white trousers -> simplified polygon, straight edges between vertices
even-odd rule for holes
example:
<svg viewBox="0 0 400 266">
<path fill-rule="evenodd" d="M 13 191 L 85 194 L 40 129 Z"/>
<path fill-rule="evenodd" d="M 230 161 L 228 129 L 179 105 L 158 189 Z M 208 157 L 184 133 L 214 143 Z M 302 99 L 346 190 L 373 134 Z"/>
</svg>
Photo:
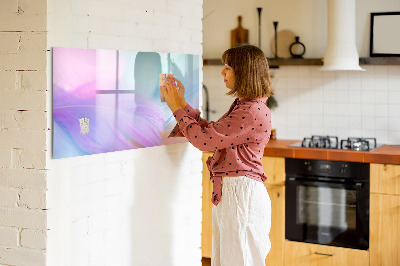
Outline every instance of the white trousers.
<svg viewBox="0 0 400 266">
<path fill-rule="evenodd" d="M 260 266 L 265 265 L 265 259 L 271 247 L 269 235 L 271 224 L 271 202 L 267 191 L 263 183 L 244 176 L 238 177 L 222 177 L 222 195 L 221 200 L 217 206 L 213 205 L 212 216 L 213 231 L 212 242 L 212 253 L 211 266 Z"/>
</svg>

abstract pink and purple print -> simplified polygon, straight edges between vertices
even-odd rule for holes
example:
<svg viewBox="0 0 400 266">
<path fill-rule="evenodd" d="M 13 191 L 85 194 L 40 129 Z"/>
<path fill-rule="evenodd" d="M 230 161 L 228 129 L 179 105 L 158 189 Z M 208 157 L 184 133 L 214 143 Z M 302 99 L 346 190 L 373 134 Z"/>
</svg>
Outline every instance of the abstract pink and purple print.
<svg viewBox="0 0 400 266">
<path fill-rule="evenodd" d="M 188 141 L 184 138 L 167 138 L 176 122 L 166 103 L 160 102 L 159 79 L 159 73 L 171 73 L 182 82 L 185 87 L 185 97 L 191 106 L 198 108 L 199 104 L 199 55 L 110 50 L 65 48 L 53 47 L 53 158 L 63 158 L 124 150 L 163 145 Z"/>
</svg>

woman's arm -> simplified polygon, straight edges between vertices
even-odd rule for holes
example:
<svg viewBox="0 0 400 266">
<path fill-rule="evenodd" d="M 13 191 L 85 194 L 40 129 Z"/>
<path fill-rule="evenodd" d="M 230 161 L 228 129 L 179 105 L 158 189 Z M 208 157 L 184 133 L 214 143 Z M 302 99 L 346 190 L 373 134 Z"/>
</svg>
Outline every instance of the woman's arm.
<svg viewBox="0 0 400 266">
<path fill-rule="evenodd" d="M 210 122 L 200 117 L 200 111 L 191 107 L 186 101 L 184 95 L 185 89 L 182 83 L 178 79 L 174 78 L 167 78 L 167 83 L 166 81 L 165 87 L 161 88 L 162 89 L 168 105 L 173 112 L 175 108 L 182 109 L 186 112 L 188 116 L 192 117 L 195 120 L 203 127 L 208 126 Z M 180 131 L 178 123 L 171 132 L 169 137 L 185 137 Z M 178 89 L 172 83 L 176 82 Z"/>
<path fill-rule="evenodd" d="M 205 127 L 201 127 L 198 122 L 186 114 L 184 110 L 179 109 L 174 112 L 174 115 L 179 124 L 180 131 L 191 143 L 194 146 L 202 151 L 208 151 L 216 149 L 223 149 L 251 142 L 257 142 L 256 136 L 258 131 L 255 127 L 263 127 L 262 123 L 258 125 L 252 113 L 248 110 L 238 109 L 231 112 L 228 116 L 221 118 L 218 122 L 210 123 Z"/>
</svg>

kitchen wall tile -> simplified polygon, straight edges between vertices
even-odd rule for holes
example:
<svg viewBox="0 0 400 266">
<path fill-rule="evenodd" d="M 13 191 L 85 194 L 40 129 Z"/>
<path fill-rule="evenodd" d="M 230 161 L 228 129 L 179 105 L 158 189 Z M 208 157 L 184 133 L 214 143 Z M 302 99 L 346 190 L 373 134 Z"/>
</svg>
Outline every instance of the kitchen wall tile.
<svg viewBox="0 0 400 266">
<path fill-rule="evenodd" d="M 323 128 L 323 124 L 324 116 L 322 114 L 318 113 L 315 113 L 311 115 L 311 125 L 313 129 L 321 129 Z"/>
<path fill-rule="evenodd" d="M 362 113 L 362 117 L 368 117 L 373 118 L 374 114 L 374 105 L 370 104 L 369 105 L 365 105 L 363 104 L 361 109 Z"/>
<path fill-rule="evenodd" d="M 293 127 L 297 127 L 302 125 L 300 121 L 299 120 L 299 115 L 295 113 L 290 114 L 287 118 L 287 121 L 288 125 Z"/>
<path fill-rule="evenodd" d="M 362 90 L 349 90 L 348 96 L 349 98 L 349 102 L 352 103 L 361 103 L 362 99 Z"/>
<path fill-rule="evenodd" d="M 347 75 L 350 81 L 351 80 L 361 80 L 361 74 L 365 72 L 363 71 L 347 71 Z M 363 68 L 364 68 L 364 66 L 360 66 Z"/>
<path fill-rule="evenodd" d="M 373 138 L 375 133 L 374 132 L 373 130 L 369 129 L 362 129 L 361 135 L 359 135 L 360 137 L 369 138 Z"/>
<path fill-rule="evenodd" d="M 362 76 L 361 82 L 361 86 L 362 90 L 373 90 L 374 88 L 374 80 L 373 76 L 367 75 L 363 76 Z"/>
<path fill-rule="evenodd" d="M 354 72 L 358 72 L 360 73 L 362 77 L 367 77 L 372 76 L 374 75 L 375 65 L 363 65 L 362 68 L 366 70 L 364 71 L 356 71 Z"/>
<path fill-rule="evenodd" d="M 336 118 L 338 118 L 334 115 L 324 115 L 323 126 L 325 130 L 328 130 L 333 129 L 331 128 L 337 129 L 335 128 L 336 122 Z M 330 131 L 327 131 L 326 135 L 327 133 L 331 134 Z"/>
<path fill-rule="evenodd" d="M 367 116 L 363 116 L 362 119 L 362 129 L 374 130 L 375 122 L 373 118 L 374 117 Z"/>
<path fill-rule="evenodd" d="M 310 78 L 311 74 L 310 74 L 312 70 L 312 68 L 308 67 L 298 67 L 297 73 L 298 77 L 302 77 L 308 79 Z"/>
<path fill-rule="evenodd" d="M 374 108 L 375 110 L 375 117 L 388 117 L 388 113 L 389 113 L 388 109 L 389 109 L 387 104 L 375 104 Z"/>
<path fill-rule="evenodd" d="M 311 134 L 312 131 L 310 127 L 298 127 L 297 130 L 297 134 L 299 134 L 301 136 L 311 136 L 312 132 Z"/>
<path fill-rule="evenodd" d="M 310 82 L 311 80 L 310 84 L 310 87 L 314 90 L 318 89 L 322 87 L 324 83 L 323 77 L 311 77 Z"/>
<path fill-rule="evenodd" d="M 312 127 L 311 134 L 308 136 L 315 135 L 326 135 L 326 133 L 322 127 L 315 127 L 317 128 Z M 306 136 L 305 134 L 304 136 Z"/>
<path fill-rule="evenodd" d="M 300 139 L 306 136 L 300 134 L 298 130 L 305 125 L 309 125 L 311 134 L 328 134 L 333 135 L 334 133 L 343 134 L 347 131 L 350 136 L 361 136 L 363 132 L 371 135 L 378 134 L 390 143 L 395 139 L 392 133 L 383 134 L 385 130 L 389 132 L 389 125 L 385 126 L 386 119 L 391 123 L 391 118 L 400 118 L 400 66 L 378 66 L 368 65 L 365 72 L 357 71 L 346 71 L 332 72 L 320 71 L 318 66 L 282 66 L 278 69 L 271 70 L 275 75 L 273 82 L 276 97 L 279 107 L 272 112 L 273 122 L 279 133 L 279 138 L 293 138 Z M 223 100 L 225 91 L 223 85 L 220 80 L 214 79 L 219 85 L 215 87 L 218 92 L 211 92 L 219 95 L 216 101 L 211 101 L 210 105 L 211 109 L 219 107 L 223 103 L 228 102 L 228 106 L 223 108 L 217 112 L 224 112 L 232 102 Z M 399 130 L 391 130 L 390 132 L 396 132 Z M 302 128 L 302 132 L 307 131 Z"/>
<path fill-rule="evenodd" d="M 388 89 L 393 91 L 397 91 L 400 90 L 400 74 L 396 75 L 398 76 L 389 76 L 388 81 Z"/>
<path fill-rule="evenodd" d="M 335 78 L 335 71 L 322 71 L 324 79 L 325 78 Z"/>
<path fill-rule="evenodd" d="M 285 135 L 283 136 L 286 136 L 281 138 L 294 139 L 299 139 L 301 135 L 296 131 L 298 131 L 298 127 L 294 126 L 287 126 L 286 129 L 287 130 Z M 278 131 L 280 130 L 279 128 Z"/>
<path fill-rule="evenodd" d="M 395 91 L 392 91 L 392 90 L 388 92 L 388 103 L 391 104 L 400 104 L 400 87 L 399 90 Z"/>
<path fill-rule="evenodd" d="M 375 104 L 384 104 L 388 102 L 388 94 L 387 90 L 385 91 L 376 91 L 375 89 L 374 96 L 374 100 Z"/>
<path fill-rule="evenodd" d="M 361 93 L 362 102 L 363 104 L 374 103 L 374 91 L 372 90 L 367 90 L 363 89 Z"/>
<path fill-rule="evenodd" d="M 310 104 L 306 102 L 307 103 L 302 103 L 300 102 L 299 104 L 298 113 L 302 115 L 309 116 L 309 115 L 311 112 L 312 107 L 311 104 Z"/>
<path fill-rule="evenodd" d="M 399 144 L 400 142 L 400 131 L 389 131 L 389 136 L 388 143 Z"/>
<path fill-rule="evenodd" d="M 347 90 L 343 90 L 339 89 L 341 90 L 337 90 L 336 95 L 336 103 L 344 103 L 348 104 L 350 102 L 349 95 L 349 91 Z"/>
<path fill-rule="evenodd" d="M 388 106 L 389 118 L 392 117 L 399 117 L 400 115 L 400 105 L 389 104 Z"/>
<path fill-rule="evenodd" d="M 361 71 L 348 71 L 348 79 L 349 86 L 348 84 L 349 90 L 360 90 L 361 88 Z"/>
<path fill-rule="evenodd" d="M 375 117 L 375 130 L 382 130 L 386 129 L 386 131 L 389 127 L 389 118 L 387 117 Z"/>
<path fill-rule="evenodd" d="M 336 114 L 339 116 L 347 116 L 349 112 L 349 105 L 344 103 L 336 103 Z"/>
<path fill-rule="evenodd" d="M 271 81 L 272 85 L 272 89 L 276 92 L 278 90 L 286 89 L 287 87 L 286 85 L 287 83 L 285 78 L 278 76 L 274 77 L 273 77 Z"/>
<path fill-rule="evenodd" d="M 311 67 L 306 67 L 310 69 L 310 74 L 311 78 L 320 77 L 322 78 L 324 75 L 324 71 L 321 71 L 320 68 L 322 67 L 318 66 L 309 66 Z"/>
<path fill-rule="evenodd" d="M 295 89 L 299 88 L 298 83 L 298 78 L 296 77 L 287 77 L 286 80 L 286 87 L 289 89 Z"/>
<path fill-rule="evenodd" d="M 362 136 L 362 132 L 361 128 L 349 128 L 349 133 L 348 137 L 358 137 Z"/>
<path fill-rule="evenodd" d="M 374 90 L 377 91 L 387 91 L 388 89 L 388 79 L 386 78 L 378 77 L 380 78 L 375 78 L 374 81 Z"/>
<path fill-rule="evenodd" d="M 323 112 L 324 116 L 329 115 L 335 115 L 336 113 L 336 107 L 335 103 L 325 103 L 323 107 Z"/>
<path fill-rule="evenodd" d="M 289 87 L 286 91 L 287 101 L 294 102 L 298 102 L 298 100 L 299 92 L 297 88 L 290 88 L 289 90 Z"/>
<path fill-rule="evenodd" d="M 351 103 L 353 104 L 349 104 L 349 115 L 352 116 L 359 116 L 357 117 L 361 116 L 362 110 L 362 105 L 359 103 Z"/>
<path fill-rule="evenodd" d="M 333 126 L 331 127 L 325 127 L 323 131 L 323 134 L 321 135 L 325 135 L 336 136 L 337 134 L 337 130 L 339 130 L 335 127 Z"/>
<path fill-rule="evenodd" d="M 297 77 L 298 75 L 298 67 L 296 66 L 289 66 L 285 67 L 286 69 L 285 77 Z"/>
<path fill-rule="evenodd" d="M 385 78 L 385 79 L 387 78 L 388 70 L 388 66 L 386 65 L 377 65 L 375 66 L 374 67 L 374 76 L 375 80 L 377 78 Z"/>
<path fill-rule="evenodd" d="M 380 144 L 384 144 L 388 143 L 388 138 L 389 140 L 388 135 L 389 137 L 388 132 L 387 130 L 375 130 L 374 135 L 374 136 L 377 140 L 377 144 L 380 145 Z"/>
<path fill-rule="evenodd" d="M 400 131 L 400 117 L 390 117 L 389 120 L 389 130 L 392 131 Z"/>
<path fill-rule="evenodd" d="M 338 144 L 340 147 L 340 140 L 343 139 L 347 139 L 349 135 L 349 129 L 347 128 L 337 128 L 336 132 L 336 136 L 339 138 L 339 142 Z"/>
<path fill-rule="evenodd" d="M 314 102 L 315 101 L 311 102 L 311 114 L 314 115 L 318 114 L 322 116 L 323 114 L 323 105 L 325 105 L 321 102 L 316 102 L 318 101 Z"/>
<path fill-rule="evenodd" d="M 348 116 L 349 126 L 350 129 L 361 129 L 362 127 L 362 122 L 359 116 Z"/>
<path fill-rule="evenodd" d="M 348 126 L 348 122 L 349 120 L 347 116 L 337 116 L 336 119 L 336 127 L 339 129 L 343 129 L 341 130 L 346 129 L 347 131 L 349 124 Z"/>
<path fill-rule="evenodd" d="M 299 91 L 299 99 L 298 99 L 300 103 L 306 104 L 310 105 L 312 97 L 313 91 L 308 88 L 309 89 L 304 89 L 300 88 Z"/>
<path fill-rule="evenodd" d="M 388 68 L 387 72 L 389 77 L 395 76 L 400 77 L 400 65 L 396 65 L 392 66 L 388 67 Z"/>
<path fill-rule="evenodd" d="M 349 85 L 348 71 L 341 71 L 336 74 L 336 89 L 341 90 L 347 90 Z"/>
<path fill-rule="evenodd" d="M 323 98 L 323 90 L 322 90 L 318 88 L 313 88 L 311 98 L 311 103 L 318 102 L 318 103 L 322 102 Z"/>
<path fill-rule="evenodd" d="M 336 92 L 334 86 L 331 85 L 333 84 L 325 84 L 323 88 L 323 101 L 327 103 L 330 102 L 332 103 L 336 101 Z"/>
<path fill-rule="evenodd" d="M 299 74 L 298 81 L 297 80 L 298 84 L 298 88 L 310 89 L 310 83 L 311 85 L 310 78 L 308 77 L 300 76 Z"/>
</svg>

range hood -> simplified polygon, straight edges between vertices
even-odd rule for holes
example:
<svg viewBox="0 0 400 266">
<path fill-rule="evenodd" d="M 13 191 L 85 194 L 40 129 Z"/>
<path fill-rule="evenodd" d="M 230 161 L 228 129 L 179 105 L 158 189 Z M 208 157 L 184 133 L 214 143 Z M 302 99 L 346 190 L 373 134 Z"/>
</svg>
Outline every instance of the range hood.
<svg viewBox="0 0 400 266">
<path fill-rule="evenodd" d="M 319 70 L 326 71 L 334 71 L 347 70 L 366 71 L 359 66 L 359 57 L 356 46 L 356 22 L 355 20 L 356 8 L 355 0 L 328 0 L 328 42 L 324 57 L 323 65 Z"/>
</svg>

